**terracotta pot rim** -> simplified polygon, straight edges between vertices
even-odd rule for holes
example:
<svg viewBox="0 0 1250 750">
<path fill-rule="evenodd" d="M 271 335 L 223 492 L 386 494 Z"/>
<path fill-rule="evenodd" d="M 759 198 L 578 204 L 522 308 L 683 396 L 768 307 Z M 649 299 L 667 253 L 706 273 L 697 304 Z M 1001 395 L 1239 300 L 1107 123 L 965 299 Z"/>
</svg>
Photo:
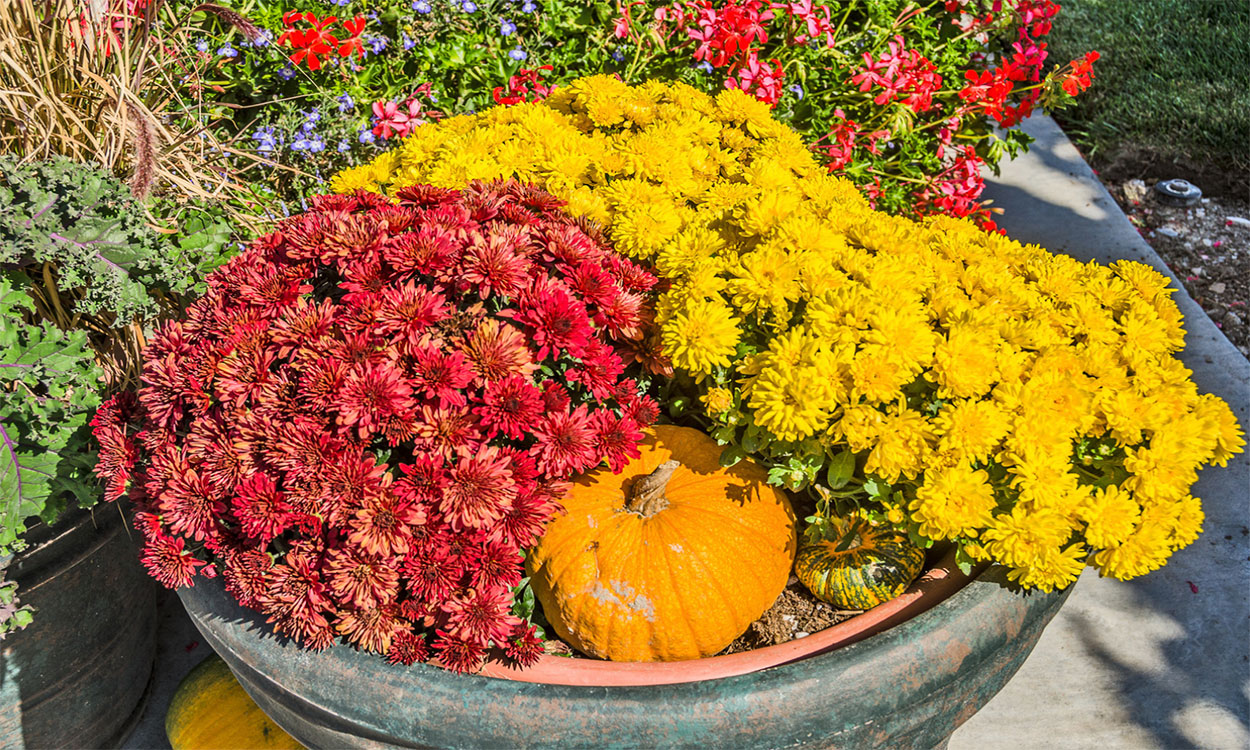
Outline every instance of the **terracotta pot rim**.
<svg viewBox="0 0 1250 750">
<path fill-rule="evenodd" d="M 789 642 L 738 653 L 693 660 L 665 662 L 617 662 L 543 655 L 535 665 L 521 669 L 489 661 L 479 675 L 520 682 L 559 685 L 616 687 L 675 684 L 718 679 L 746 674 L 790 663 L 828 652 L 859 641 L 922 613 L 959 591 L 979 573 L 980 568 L 964 575 L 955 563 L 955 551 L 953 547 L 898 597 L 823 630 Z"/>
</svg>

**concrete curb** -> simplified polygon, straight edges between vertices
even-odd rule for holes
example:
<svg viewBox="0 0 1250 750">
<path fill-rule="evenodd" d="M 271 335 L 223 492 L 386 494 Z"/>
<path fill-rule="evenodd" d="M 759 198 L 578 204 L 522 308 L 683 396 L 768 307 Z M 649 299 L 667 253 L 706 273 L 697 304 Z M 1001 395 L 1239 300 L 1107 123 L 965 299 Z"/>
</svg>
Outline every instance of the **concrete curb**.
<svg viewBox="0 0 1250 750">
<path fill-rule="evenodd" d="M 1193 545 L 1176 553 L 1165 568 L 1129 583 L 1102 579 L 1089 569 L 1012 682 L 951 738 L 950 750 L 980 748 L 1136 750 L 1182 748 L 1250 748 L 1250 457 L 1243 453 L 1226 468 L 1207 468 L 1192 491 L 1205 502 L 1204 533 Z M 1006 211 L 1000 223 L 1009 236 L 1084 260 L 1130 259 L 1146 263 L 1172 278 L 1178 304 L 1186 319 L 1187 345 L 1181 356 L 1201 391 L 1217 394 L 1229 403 L 1244 429 L 1250 426 L 1250 364 L 1219 331 L 1150 246 L 1144 242 L 1064 134 L 1050 118 L 1034 117 L 1023 128 L 1037 139 L 1028 154 L 1004 166 L 1001 176 L 991 180 L 985 194 Z"/>
</svg>

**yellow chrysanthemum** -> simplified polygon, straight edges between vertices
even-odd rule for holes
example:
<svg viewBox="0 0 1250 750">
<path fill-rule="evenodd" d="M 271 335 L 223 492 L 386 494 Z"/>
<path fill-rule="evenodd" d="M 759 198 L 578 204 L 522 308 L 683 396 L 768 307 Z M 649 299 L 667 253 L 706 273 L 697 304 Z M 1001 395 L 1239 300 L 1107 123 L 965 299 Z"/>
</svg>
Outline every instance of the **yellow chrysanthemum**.
<svg viewBox="0 0 1250 750">
<path fill-rule="evenodd" d="M 1146 574 L 1163 566 L 1171 554 L 1168 533 L 1154 526 L 1143 524 L 1128 537 L 1122 544 L 1096 552 L 1091 560 L 1100 570 L 1103 575 L 1111 576 L 1121 580 L 1126 580 Z"/>
<path fill-rule="evenodd" d="M 939 437 L 938 448 L 939 453 L 949 454 L 957 461 L 985 461 L 997 448 L 1008 432 L 1011 423 L 1005 410 L 998 404 L 992 401 L 965 400 L 953 401 L 943 405 L 941 410 L 934 419 L 935 430 Z"/>
<path fill-rule="evenodd" d="M 781 440 L 798 441 L 816 434 L 826 426 L 835 403 L 835 392 L 827 378 L 815 368 L 805 366 L 769 365 L 755 378 L 750 392 L 749 403 L 754 412 L 755 421 Z"/>
<path fill-rule="evenodd" d="M 733 407 L 734 400 L 732 391 L 723 387 L 712 387 L 699 398 L 705 406 L 706 412 L 710 415 L 718 415 L 724 413 Z"/>
<path fill-rule="evenodd" d="M 1127 450 L 1123 466 L 1130 474 L 1122 485 L 1144 500 L 1177 500 L 1184 496 L 1192 484 L 1197 480 L 1196 465 L 1192 462 L 1176 455 L 1148 448 L 1132 448 Z"/>
<path fill-rule="evenodd" d="M 634 87 L 610 76 L 591 76 L 554 90 L 545 101 L 491 109 L 422 126 L 373 163 L 337 174 L 331 184 L 338 191 L 370 190 L 392 194 L 417 183 L 461 189 L 471 180 L 513 178 L 535 183 L 567 203 L 567 212 L 593 220 L 621 253 L 650 262 L 665 279 L 651 305 L 659 345 L 683 382 L 695 381 L 704 408 L 724 424 L 754 423 L 784 441 L 803 441 L 802 451 L 852 449 L 865 469 L 915 497 L 913 512 L 889 500 L 876 509 L 897 525 L 918 521 L 926 534 L 959 536 L 970 556 L 1009 564 L 1011 577 L 1027 587 L 1057 589 L 1076 577 L 1089 547 L 1105 575 L 1132 576 L 1162 564 L 1170 548 L 1189 543 L 1202 527 L 1201 505 L 1187 494 L 1202 464 L 1223 464 L 1245 448 L 1244 433 L 1225 402 L 1199 394 L 1191 373 L 1176 356 L 1185 334 L 1167 277 L 1140 263 L 1087 264 L 982 231 L 966 220 L 935 216 L 920 222 L 873 212 L 853 184 L 825 173 L 797 133 L 772 118 L 768 106 L 737 90 L 710 96 L 684 84 L 653 81 Z M 984 511 L 985 487 L 971 479 L 978 471 L 1000 478 L 991 511 Z M 1118 488 L 1093 491 L 1091 481 L 1129 473 Z M 1100 449 L 1099 460 L 1074 468 L 1076 450 Z M 954 498 L 951 488 L 962 484 L 975 500 Z M 784 449 L 765 458 L 785 461 Z"/>
<path fill-rule="evenodd" d="M 1024 588 L 1034 588 L 1047 592 L 1064 588 L 1078 579 L 1085 566 L 1088 550 L 1079 543 L 1073 543 L 1063 548 L 1044 551 L 1031 565 L 1011 567 L 1008 572 L 1008 579 L 1016 582 Z"/>
<path fill-rule="evenodd" d="M 1011 513 L 997 516 L 982 538 L 993 558 L 1009 566 L 1019 568 L 1031 568 L 1044 565 L 1051 555 L 1065 546 L 1072 534 L 1067 520 L 1060 514 L 1049 511 L 1030 512 L 1017 506 Z"/>
<path fill-rule="evenodd" d="M 1242 452 L 1246 443 L 1243 433 L 1227 403 L 1218 397 L 1210 394 L 1204 394 L 1199 397 L 1194 413 L 1206 424 L 1206 432 L 1214 437 L 1215 448 L 1210 458 L 1212 464 L 1224 467 L 1232 456 Z"/>
<path fill-rule="evenodd" d="M 741 256 L 730 283 L 734 305 L 745 314 L 773 314 L 782 317 L 791 302 L 799 298 L 799 267 L 784 250 L 773 247 L 765 247 Z"/>
<path fill-rule="evenodd" d="M 850 365 L 850 374 L 852 381 L 852 397 L 861 397 L 870 403 L 883 403 L 895 400 L 901 388 L 912 380 L 912 375 L 891 353 L 888 347 L 880 345 L 869 345 L 859 351 Z"/>
<path fill-rule="evenodd" d="M 878 474 L 889 482 L 896 482 L 901 475 L 911 479 L 923 471 L 931 452 L 934 438 L 931 427 L 923 415 L 899 405 L 893 414 L 884 415 L 876 443 L 868 455 L 865 466 L 865 472 Z"/>
<path fill-rule="evenodd" d="M 965 398 L 980 396 L 988 392 L 998 378 L 998 370 L 995 358 L 998 347 L 998 337 L 993 331 L 982 328 L 955 326 L 949 332 L 946 339 L 937 343 L 933 369 L 928 375 L 938 386 L 939 396 Z"/>
<path fill-rule="evenodd" d="M 1106 488 L 1093 491 L 1078 512 L 1078 516 L 1086 525 L 1084 536 L 1089 545 L 1096 548 L 1111 548 L 1123 543 L 1136 527 L 1140 516 L 1140 507 L 1131 494 L 1112 484 Z"/>
<path fill-rule="evenodd" d="M 856 453 L 866 451 L 876 444 L 886 422 L 886 416 L 874 407 L 864 404 L 846 407 L 831 431 L 834 438 L 843 441 Z"/>
<path fill-rule="evenodd" d="M 701 376 L 711 374 L 716 367 L 728 367 L 739 340 L 739 319 L 733 316 L 729 306 L 718 300 L 692 299 L 669 318 L 662 331 L 662 343 L 674 365 Z"/>
<path fill-rule="evenodd" d="M 933 539 L 950 539 L 975 533 L 993 522 L 992 512 L 997 505 L 987 472 L 973 469 L 965 463 L 950 467 L 926 472 L 924 482 L 916 489 L 916 497 L 909 503 L 913 518 L 920 523 L 920 534 Z"/>
</svg>

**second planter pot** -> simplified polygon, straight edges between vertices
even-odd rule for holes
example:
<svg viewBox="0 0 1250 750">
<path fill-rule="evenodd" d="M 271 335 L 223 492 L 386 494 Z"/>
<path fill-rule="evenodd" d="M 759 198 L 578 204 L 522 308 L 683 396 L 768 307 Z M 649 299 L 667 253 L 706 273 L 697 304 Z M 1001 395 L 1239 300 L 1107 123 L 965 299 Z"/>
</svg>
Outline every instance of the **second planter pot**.
<svg viewBox="0 0 1250 750">
<path fill-rule="evenodd" d="M 33 624 L 0 640 L 0 748 L 102 748 L 119 746 L 137 722 L 145 700 L 156 652 L 156 588 L 139 563 L 135 545 L 119 506 L 106 503 L 89 512 L 74 509 L 55 525 L 34 527 L 25 537 L 29 547 L 11 561 L 7 574 L 18 586 L 20 601 L 35 608 Z"/>
</svg>

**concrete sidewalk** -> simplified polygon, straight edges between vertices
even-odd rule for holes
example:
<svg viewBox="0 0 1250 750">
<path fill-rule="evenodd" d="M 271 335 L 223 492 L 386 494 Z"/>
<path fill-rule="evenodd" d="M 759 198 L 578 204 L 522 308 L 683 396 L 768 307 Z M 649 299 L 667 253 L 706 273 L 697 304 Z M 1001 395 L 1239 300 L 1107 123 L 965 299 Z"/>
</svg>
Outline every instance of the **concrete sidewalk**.
<svg viewBox="0 0 1250 750">
<path fill-rule="evenodd" d="M 1250 749 L 1250 457 L 1244 452 L 1225 468 L 1206 468 L 1192 492 L 1203 500 L 1206 519 L 1202 536 L 1158 571 L 1127 583 L 1101 578 L 1088 568 L 1067 603 L 1048 627 L 1033 654 L 1003 691 L 952 736 L 950 750 L 1097 748 L 1101 750 L 1134 750 L 1188 748 Z M 1243 428 L 1250 427 L 1250 364 L 1223 336 L 1152 249 L 1142 239 L 1052 119 L 1034 117 L 1024 127 L 1037 140 L 1028 154 L 1005 166 L 985 194 L 1006 211 L 1000 223 L 1010 237 L 1085 260 L 1137 259 L 1172 277 L 1187 332 L 1186 347 L 1181 356 L 1201 391 L 1217 394 L 1229 403 Z"/>
<path fill-rule="evenodd" d="M 1205 502 L 1205 531 L 1196 543 L 1176 554 L 1166 568 L 1131 582 L 1105 581 L 1089 570 L 1019 673 L 996 698 L 953 735 L 949 750 L 1037 750 L 1093 748 L 1100 750 L 1171 750 L 1175 748 L 1250 749 L 1250 459 L 1243 453 L 1225 469 L 1207 469 L 1193 491 Z M 1065 136 L 1049 118 L 1035 117 L 1024 128 L 1038 140 L 1028 154 L 1006 165 L 986 193 L 1006 212 L 1000 223 L 1011 237 L 1081 258 L 1107 262 L 1122 258 L 1145 262 L 1172 276 L 1153 250 L 1144 243 Z M 1202 391 L 1216 393 L 1229 402 L 1243 427 L 1250 425 L 1250 365 L 1173 279 L 1188 334 L 1183 359 Z M 157 679 L 143 721 L 123 748 L 168 749 L 162 721 L 171 695 L 182 676 L 209 652 L 173 595 L 164 603 Z"/>
</svg>

